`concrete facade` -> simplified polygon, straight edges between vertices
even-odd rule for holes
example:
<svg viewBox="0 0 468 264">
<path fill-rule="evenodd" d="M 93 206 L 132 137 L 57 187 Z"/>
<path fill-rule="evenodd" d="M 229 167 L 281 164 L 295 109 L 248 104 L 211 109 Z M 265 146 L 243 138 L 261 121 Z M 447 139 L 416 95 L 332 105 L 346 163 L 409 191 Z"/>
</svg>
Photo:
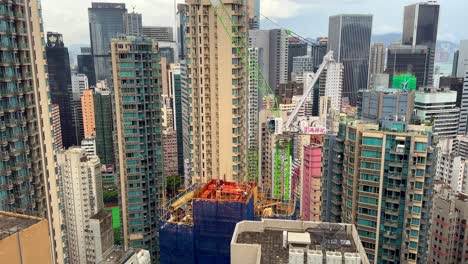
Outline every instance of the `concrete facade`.
<svg viewBox="0 0 468 264">
<path fill-rule="evenodd" d="M 85 263 L 87 258 L 86 241 L 86 230 L 89 223 L 89 219 L 100 210 L 103 208 L 101 173 L 100 169 L 101 164 L 97 156 L 91 157 L 87 157 L 84 149 L 77 147 L 72 147 L 67 150 L 63 150 L 57 154 L 57 161 L 61 178 L 63 193 L 63 203 L 65 219 L 65 227 L 68 246 L 68 262 L 74 264 Z"/>
<path fill-rule="evenodd" d="M 49 230 L 47 221 L 43 219 L 29 216 L 0 211 L 0 263 L 14 263 L 33 264 L 37 263 L 46 264 L 50 264 L 54 263 L 52 254 L 53 250 L 49 235 Z"/>
<path fill-rule="evenodd" d="M 190 40 L 187 44 L 187 49 L 191 51 L 186 60 L 188 75 L 188 90 L 192 92 L 189 96 L 190 103 L 189 108 L 192 113 L 191 127 L 190 132 L 191 141 L 189 145 L 191 160 L 192 181 L 198 181 L 205 182 L 213 178 L 223 179 L 229 181 L 245 181 L 247 174 L 247 147 L 245 143 L 247 136 L 247 68 L 242 61 L 247 52 L 247 47 L 241 43 L 247 41 L 248 31 L 248 11 L 246 3 L 235 1 L 223 1 L 224 7 L 213 8 L 210 0 L 185 0 L 188 7 L 190 19 L 187 26 L 191 29 L 186 36 Z M 230 29 L 228 34 L 221 23 Z M 191 19 L 197 16 L 201 19 Z M 230 38 L 231 33 L 235 39 Z"/>
</svg>

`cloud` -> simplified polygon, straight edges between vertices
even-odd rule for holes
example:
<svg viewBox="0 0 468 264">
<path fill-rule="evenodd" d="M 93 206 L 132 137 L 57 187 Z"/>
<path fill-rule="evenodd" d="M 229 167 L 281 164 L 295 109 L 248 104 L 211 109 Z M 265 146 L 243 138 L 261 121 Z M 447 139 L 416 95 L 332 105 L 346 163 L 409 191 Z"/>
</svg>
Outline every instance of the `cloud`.
<svg viewBox="0 0 468 264">
<path fill-rule="evenodd" d="M 42 6 L 45 31 L 54 31 L 64 34 L 64 40 L 66 44 L 82 44 L 89 43 L 88 9 L 91 5 L 91 0 L 47 0 L 42 2 Z M 164 26 L 174 26 L 174 0 L 93 0 L 95 2 L 120 2 L 125 3 L 128 10 L 131 11 L 133 6 L 135 6 L 135 11 L 143 14 L 143 25 Z M 177 2 L 183 2 L 183 0 L 177 0 Z"/>
<path fill-rule="evenodd" d="M 293 17 L 299 14 L 302 8 L 308 5 L 306 4 L 300 4 L 294 1 L 288 0 L 261 0 L 261 14 L 271 18 L 286 18 Z"/>
</svg>

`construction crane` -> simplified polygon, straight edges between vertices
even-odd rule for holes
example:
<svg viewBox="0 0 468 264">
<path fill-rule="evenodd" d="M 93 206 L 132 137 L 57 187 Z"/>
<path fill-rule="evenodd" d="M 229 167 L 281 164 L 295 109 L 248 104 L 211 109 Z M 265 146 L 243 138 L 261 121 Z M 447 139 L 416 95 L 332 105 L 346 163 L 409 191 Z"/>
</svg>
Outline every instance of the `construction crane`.
<svg viewBox="0 0 468 264">
<path fill-rule="evenodd" d="M 292 162 L 291 157 L 291 140 L 294 131 L 292 124 L 297 118 L 299 112 L 309 97 L 322 72 L 329 64 L 334 62 L 333 56 L 333 52 L 328 52 L 324 57 L 324 59 L 316 73 L 308 73 L 312 80 L 308 82 L 303 94 L 293 111 L 289 116 L 286 122 L 283 122 L 279 108 L 278 100 L 274 95 L 274 106 L 271 110 L 273 118 L 268 121 L 268 126 L 273 128 L 273 133 L 283 140 L 281 143 L 277 141 L 274 151 L 274 155 L 275 165 L 273 169 L 272 181 L 273 183 L 272 198 L 278 199 L 291 200 L 291 166 Z M 258 83 L 258 89 L 263 94 L 275 94 L 259 68 L 257 62 L 250 65 L 249 60 L 251 56 L 248 43 L 237 27 L 230 26 L 236 24 L 224 4 L 222 0 L 210 0 L 213 9 L 218 20 L 228 37 L 230 37 L 233 44 L 241 44 L 248 54 L 244 55 L 240 45 L 235 45 L 236 52 L 241 56 L 243 64 L 245 65 L 250 76 L 253 76 L 253 82 Z M 258 161 L 258 149 L 248 154 L 248 163 Z M 299 35 L 290 30 L 287 30 L 288 34 L 297 36 L 307 44 L 311 46 L 317 45 L 305 40 Z M 255 175 L 249 175 L 249 178 L 257 181 L 258 177 L 258 171 Z"/>
</svg>

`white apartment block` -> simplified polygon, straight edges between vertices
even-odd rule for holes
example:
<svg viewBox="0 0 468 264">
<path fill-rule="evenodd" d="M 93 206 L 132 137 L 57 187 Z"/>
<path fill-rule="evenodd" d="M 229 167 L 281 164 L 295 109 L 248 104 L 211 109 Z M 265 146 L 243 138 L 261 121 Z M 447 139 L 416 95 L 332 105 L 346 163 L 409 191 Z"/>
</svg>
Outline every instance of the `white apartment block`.
<svg viewBox="0 0 468 264">
<path fill-rule="evenodd" d="M 324 96 L 331 97 L 331 104 L 330 108 L 336 110 L 341 110 L 341 101 L 343 88 L 344 68 L 343 63 L 330 63 L 327 68 L 327 73 L 325 87 L 325 91 Z"/>
<path fill-rule="evenodd" d="M 103 208 L 102 189 L 100 166 L 101 166 L 98 156 L 91 157 L 87 157 L 84 149 L 77 147 L 72 147 L 67 150 L 63 150 L 58 153 L 57 158 L 58 170 L 62 184 L 63 196 L 63 203 L 65 218 L 65 226 L 68 245 L 68 255 L 69 263 L 75 264 L 86 263 L 86 231 L 89 225 L 89 219 Z"/>
<path fill-rule="evenodd" d="M 92 157 L 97 156 L 96 148 L 96 144 L 95 137 L 90 137 L 83 139 L 81 142 L 81 146 L 83 150 L 84 150 L 87 157 Z"/>
</svg>

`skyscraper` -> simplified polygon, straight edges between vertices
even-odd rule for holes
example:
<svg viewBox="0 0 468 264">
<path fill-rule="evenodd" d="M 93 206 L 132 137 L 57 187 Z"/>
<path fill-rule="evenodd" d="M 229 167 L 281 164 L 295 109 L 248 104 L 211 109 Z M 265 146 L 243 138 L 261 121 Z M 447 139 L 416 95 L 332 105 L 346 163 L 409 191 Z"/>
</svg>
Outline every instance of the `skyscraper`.
<svg viewBox="0 0 468 264">
<path fill-rule="evenodd" d="M 74 145 L 79 146 L 84 136 L 83 112 L 81 99 L 83 95 L 84 91 L 88 90 L 89 88 L 88 80 L 86 76 L 82 74 L 72 75 L 72 98 L 71 102 L 72 116 L 73 129 L 74 137 L 76 137 L 77 141 Z"/>
<path fill-rule="evenodd" d="M 456 77 L 460 77 L 464 78 L 468 69 L 468 40 L 461 40 L 459 46 L 459 50 L 457 51 L 456 62 L 456 72 L 455 70 Z"/>
<path fill-rule="evenodd" d="M 312 45 L 311 50 L 311 57 L 313 58 L 314 62 L 314 66 L 318 66 L 317 67 L 323 62 L 323 57 L 326 55 L 327 51 L 328 42 L 328 38 L 324 37 L 320 37 L 316 39 L 315 45 Z"/>
<path fill-rule="evenodd" d="M 126 13 L 124 22 L 125 24 L 125 34 L 131 36 L 141 36 L 143 32 L 142 31 L 142 15 L 138 13 L 134 12 L 130 12 L 132 13 Z"/>
<path fill-rule="evenodd" d="M 466 262 L 466 252 L 468 249 L 468 243 L 460 241 L 460 237 L 468 237 L 468 229 L 465 227 L 468 220 L 468 198 L 466 193 L 458 193 L 452 190 L 447 185 L 439 185 L 434 196 L 431 231 L 428 234 L 438 234 L 429 237 L 431 241 L 430 246 L 428 263 L 461 263 Z"/>
<path fill-rule="evenodd" d="M 249 7 L 249 29 L 254 29 L 252 30 L 259 29 L 260 29 L 260 0 L 249 0 L 248 5 L 249 3 L 248 9 Z"/>
<path fill-rule="evenodd" d="M 454 138 L 458 133 L 459 127 L 460 109 L 456 107 L 457 93 L 454 91 L 447 90 L 443 91 L 433 90 L 417 91 L 415 95 L 415 102 L 414 106 L 415 111 L 414 115 L 418 117 L 423 123 L 430 123 L 433 127 L 433 133 L 441 138 L 446 137 Z"/>
<path fill-rule="evenodd" d="M 268 84 L 273 92 L 281 84 L 287 83 L 288 77 L 288 48 L 289 38 L 287 32 L 281 29 L 273 29 L 269 30 L 249 30 L 249 47 L 254 48 L 260 48 L 263 50 L 259 54 L 259 69 L 261 69 L 263 78 L 268 81 Z"/>
<path fill-rule="evenodd" d="M 439 11 L 440 7 L 437 1 L 428 1 L 405 6 L 404 11 L 403 31 L 402 40 L 402 45 L 409 45 L 413 47 L 420 45 L 426 46 L 428 48 L 429 62 L 426 66 L 426 71 L 428 74 L 424 84 L 426 86 L 432 86 L 433 82 L 434 66 L 438 28 L 439 16 Z"/>
<path fill-rule="evenodd" d="M 189 11 L 188 15 L 200 18 L 196 20 L 190 19 L 188 23 L 190 30 L 186 36 L 191 39 L 186 48 L 191 51 L 186 60 L 188 71 L 191 73 L 187 81 L 189 91 L 190 108 L 192 115 L 190 134 L 191 138 L 191 152 L 193 163 L 193 176 L 197 179 L 204 181 L 214 178 L 223 179 L 229 181 L 243 181 L 246 177 L 246 159 L 247 149 L 245 144 L 247 135 L 246 127 L 247 121 L 247 71 L 242 59 L 247 55 L 248 18 L 247 11 L 247 6 L 244 2 L 225 3 L 223 7 L 214 7 L 209 0 L 185 0 Z M 226 33 L 222 23 L 229 29 Z M 287 55 L 284 60 L 287 64 Z M 283 77 L 287 78 L 286 71 Z"/>
<path fill-rule="evenodd" d="M 62 34 L 51 32 L 47 32 L 47 44 L 46 48 L 48 68 L 51 100 L 53 104 L 59 105 L 63 145 L 66 148 L 78 144 L 76 136 L 74 133 L 74 126 L 72 116 L 72 97 L 71 88 L 72 86 L 70 66 L 68 50 L 64 45 Z"/>
<path fill-rule="evenodd" d="M 110 43 L 111 39 L 121 34 L 125 33 L 125 25 L 124 21 L 127 11 L 124 3 L 111 3 L 93 2 L 91 6 L 88 10 L 90 34 L 90 40 L 96 75 L 96 80 L 104 80 L 110 77 L 111 72 L 110 55 Z"/>
<path fill-rule="evenodd" d="M 163 172 L 163 165 L 161 99 L 160 68 L 157 42 L 146 38 L 128 36 L 124 38 L 112 40 L 111 49 L 116 125 L 115 130 L 117 135 L 116 142 L 117 169 L 120 180 L 120 193 L 122 210 L 123 242 L 125 248 L 130 247 L 144 248 L 150 251 L 153 259 L 158 259 L 159 244 L 158 237 L 159 209 L 162 205 L 162 198 L 164 185 Z"/>
<path fill-rule="evenodd" d="M 84 150 L 79 147 L 73 147 L 69 149 L 60 151 L 57 156 L 57 160 L 63 192 L 63 201 L 65 216 L 65 227 L 68 245 L 68 261 L 73 264 L 86 263 L 86 256 L 87 254 L 85 230 L 89 224 L 89 219 L 101 209 L 103 208 L 103 203 L 100 164 L 98 157 L 87 157 Z"/>
<path fill-rule="evenodd" d="M 248 168 L 249 182 L 255 182 L 258 176 L 259 148 L 259 85 L 260 80 L 259 73 L 256 69 L 258 68 L 259 48 L 249 48 L 249 57 L 248 61 L 250 70 L 248 74 L 248 88 L 247 97 L 248 103 L 247 126 L 247 133 L 248 163 Z"/>
<path fill-rule="evenodd" d="M 374 42 L 376 43 L 372 43 L 370 53 L 369 77 L 370 81 L 374 75 L 383 73 L 385 68 L 385 58 L 386 54 L 385 49 L 385 44 L 382 42 Z"/>
<path fill-rule="evenodd" d="M 89 47 L 82 47 L 81 50 L 81 54 L 77 56 L 78 69 L 78 74 L 83 74 L 87 76 L 90 88 L 91 87 L 95 87 L 96 85 L 96 78 L 93 57 L 91 53 L 91 48 Z"/>
<path fill-rule="evenodd" d="M 142 28 L 142 32 L 143 36 L 154 39 L 155 40 L 165 42 L 174 42 L 173 29 L 172 27 L 152 26 L 143 26 Z"/>
<path fill-rule="evenodd" d="M 312 57 L 305 55 L 307 56 L 298 56 L 293 58 L 292 63 L 291 81 L 302 82 L 303 80 L 303 74 L 306 72 L 314 72 L 314 64 L 313 66 L 314 61 Z"/>
<path fill-rule="evenodd" d="M 411 74 L 416 77 L 416 88 L 425 87 L 429 77 L 428 66 L 427 66 L 430 62 L 430 52 L 426 46 L 417 46 L 413 47 L 408 45 L 390 45 L 387 50 L 387 66 L 386 71 L 390 74 L 391 87 L 395 86 L 393 83 L 393 76 L 401 74 Z"/>
<path fill-rule="evenodd" d="M 54 143 L 57 150 L 63 149 L 62 136 L 60 121 L 60 115 L 59 106 L 55 104 L 51 104 L 51 116 L 53 123 L 52 128 L 53 126 Z"/>
<path fill-rule="evenodd" d="M 169 80 L 172 92 L 173 100 L 173 111 L 175 123 L 175 127 L 177 136 L 177 144 L 178 166 L 178 175 L 183 177 L 184 173 L 184 169 L 183 146 L 183 128 L 182 105 L 182 89 L 181 64 L 171 64 L 169 72 Z"/>
<path fill-rule="evenodd" d="M 307 56 L 307 52 L 308 46 L 306 43 L 303 43 L 299 40 L 293 37 L 289 38 L 288 49 L 288 79 L 290 82 L 291 78 L 291 74 L 293 71 L 293 59 L 296 57 L 300 57 Z"/>
<path fill-rule="evenodd" d="M 351 105 L 356 106 L 357 91 L 361 89 L 368 89 L 369 58 L 373 16 L 371 15 L 357 15 L 353 14 L 347 15 L 341 15 L 331 16 L 329 20 L 328 50 L 334 52 L 334 57 L 336 61 L 343 64 L 344 68 L 343 97 L 349 98 Z"/>
<path fill-rule="evenodd" d="M 49 235 L 52 245 L 52 261 L 63 262 L 66 250 L 62 240 L 62 217 L 59 205 L 60 200 L 55 163 L 55 153 L 52 116 L 50 110 L 51 106 L 46 66 L 45 42 L 42 22 L 41 5 L 39 1 L 24 0 L 26 1 L 5 2 L 1 5 L 8 11 L 8 16 L 4 15 L 0 17 L 0 34 L 2 39 L 0 89 L 0 182 L 0 210 L 17 213 L 37 216 L 48 219 Z"/>
<path fill-rule="evenodd" d="M 114 159 L 113 132 L 113 127 L 112 94 L 108 91 L 96 90 L 93 96 L 94 105 L 96 142 L 97 154 L 100 159 L 102 164 L 107 165 L 114 165 Z"/>
<path fill-rule="evenodd" d="M 326 70 L 326 75 L 324 83 L 324 89 L 322 89 L 322 79 L 320 79 L 320 86 L 321 88 L 319 94 L 321 96 L 330 97 L 330 104 L 328 108 L 339 110 L 341 109 L 342 96 L 343 86 L 344 68 L 342 63 L 329 63 Z"/>
<path fill-rule="evenodd" d="M 187 5 L 183 4 L 177 4 L 176 23 L 176 40 L 179 52 L 179 61 L 184 60 L 185 58 L 185 38 L 186 32 L 185 27 L 187 23 L 187 15 L 186 17 L 187 9 Z"/>
<path fill-rule="evenodd" d="M 468 83 L 463 82 L 465 79 L 468 80 L 468 74 L 466 74 L 465 78 L 449 76 L 449 77 L 440 77 L 439 87 L 442 89 L 449 89 L 452 91 L 456 91 L 457 93 L 456 107 L 460 108 L 460 114 L 458 134 L 461 135 L 465 135 L 467 131 L 468 123 Z"/>
<path fill-rule="evenodd" d="M 337 148 L 335 154 L 343 156 L 345 161 L 354 161 L 343 163 L 343 178 L 339 185 L 343 188 L 342 193 L 338 199 L 342 198 L 342 222 L 355 224 L 369 259 L 376 263 L 429 263 L 423 260 L 426 254 L 430 215 L 432 183 L 434 175 L 434 147 L 432 143 L 433 134 L 426 133 L 431 127 L 407 125 L 401 122 L 390 121 L 383 126 L 376 123 L 350 121 L 340 127 L 339 137 L 344 140 L 344 148 Z"/>
<path fill-rule="evenodd" d="M 94 91 L 90 89 L 83 91 L 83 96 L 81 97 L 82 113 L 83 120 L 84 138 L 93 137 L 96 135 L 95 130 L 95 121 L 94 100 Z"/>
</svg>

